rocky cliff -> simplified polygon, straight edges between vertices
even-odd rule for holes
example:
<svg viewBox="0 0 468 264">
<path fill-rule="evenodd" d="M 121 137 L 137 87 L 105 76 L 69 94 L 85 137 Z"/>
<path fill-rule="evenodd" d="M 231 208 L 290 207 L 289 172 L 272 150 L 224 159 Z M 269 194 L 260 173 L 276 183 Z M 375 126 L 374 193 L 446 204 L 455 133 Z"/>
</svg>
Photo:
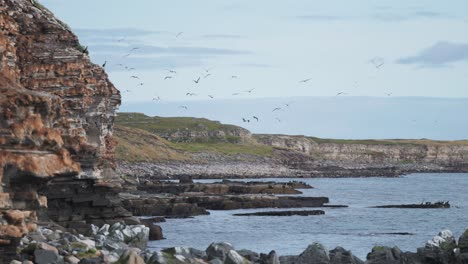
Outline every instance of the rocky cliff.
<svg viewBox="0 0 468 264">
<path fill-rule="evenodd" d="M 120 102 L 120 92 L 111 84 L 102 68 L 90 62 L 86 49 L 81 46 L 77 38 L 65 24 L 54 17 L 54 15 L 34 0 L 0 0 L 0 203 L 0 246 L 13 245 L 15 241 L 25 233 L 35 229 L 39 208 L 49 207 L 45 214 L 65 225 L 71 222 L 83 224 L 90 220 L 103 220 L 115 217 L 128 217 L 129 213 L 119 207 L 118 202 L 112 199 L 120 181 L 115 176 L 114 143 L 112 136 L 114 113 Z M 57 219 L 59 210 L 66 210 L 69 214 Z M 107 211 L 101 212 L 107 207 Z"/>
</svg>

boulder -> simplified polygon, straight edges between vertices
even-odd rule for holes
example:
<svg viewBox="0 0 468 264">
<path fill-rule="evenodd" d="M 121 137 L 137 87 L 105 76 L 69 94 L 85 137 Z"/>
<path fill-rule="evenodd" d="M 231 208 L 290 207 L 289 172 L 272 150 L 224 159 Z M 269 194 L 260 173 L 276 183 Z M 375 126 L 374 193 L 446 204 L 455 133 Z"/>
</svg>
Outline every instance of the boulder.
<svg viewBox="0 0 468 264">
<path fill-rule="evenodd" d="M 460 250 L 460 253 L 463 254 L 468 253 L 468 230 L 466 230 L 460 237 L 458 242 L 458 246 Z"/>
<path fill-rule="evenodd" d="M 332 264 L 363 264 L 364 262 L 352 254 L 351 251 L 345 250 L 345 249 L 341 247 L 337 247 L 329 252 L 330 262 Z"/>
<path fill-rule="evenodd" d="M 149 239 L 150 241 L 155 240 L 160 240 L 164 239 L 162 229 L 161 227 L 155 224 L 154 223 L 153 219 L 141 219 L 141 223 L 147 227 L 149 228 Z"/>
<path fill-rule="evenodd" d="M 330 260 L 328 252 L 325 248 L 324 246 L 319 243 L 315 243 L 313 244 L 308 246 L 306 250 L 298 256 L 297 260 L 297 263 L 304 264 L 329 264 Z"/>
<path fill-rule="evenodd" d="M 272 251 L 268 254 L 261 254 L 258 263 L 263 264 L 280 264 L 280 261 L 278 256 L 275 251 Z"/>
<path fill-rule="evenodd" d="M 220 242 L 222 243 L 214 243 L 210 244 L 206 250 L 206 255 L 207 253 L 208 260 L 217 259 L 218 259 L 224 262 L 225 261 L 228 254 L 231 250 L 234 250 L 234 248 L 230 243 L 224 242 Z"/>
<path fill-rule="evenodd" d="M 234 250 L 230 250 L 228 253 L 224 262 L 224 264 L 247 264 L 252 263 L 237 252 Z"/>
<path fill-rule="evenodd" d="M 399 263 L 399 262 L 402 257 L 402 253 L 399 248 L 395 247 L 393 248 L 382 246 L 374 246 L 372 250 L 367 256 L 367 264 L 395 264 Z"/>
<path fill-rule="evenodd" d="M 260 255 L 256 252 L 250 250 L 242 249 L 237 251 L 239 254 L 247 259 L 252 262 L 256 262 L 260 259 Z M 263 254 L 261 255 L 265 255 L 265 256 L 267 255 Z"/>
</svg>

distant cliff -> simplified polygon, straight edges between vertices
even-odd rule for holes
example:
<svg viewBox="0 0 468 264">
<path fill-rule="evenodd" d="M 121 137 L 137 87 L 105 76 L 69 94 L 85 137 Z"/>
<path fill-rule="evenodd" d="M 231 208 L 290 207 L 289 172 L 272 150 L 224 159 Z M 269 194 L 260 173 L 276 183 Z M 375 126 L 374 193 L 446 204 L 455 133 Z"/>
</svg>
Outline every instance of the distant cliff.
<svg viewBox="0 0 468 264">
<path fill-rule="evenodd" d="M 42 220 L 48 217 L 65 225 L 72 224 L 76 227 L 91 221 L 103 221 L 108 218 L 131 216 L 112 199 L 115 192 L 113 187 L 120 185 L 115 173 L 114 142 L 112 132 L 115 111 L 120 103 L 120 92 L 111 84 L 102 68 L 90 62 L 87 52 L 67 26 L 35 0 L 0 0 L 0 203 L 0 256 L 4 247 L 12 246 L 25 233 L 35 229 L 38 214 L 43 214 Z"/>
<path fill-rule="evenodd" d="M 142 152 L 137 149 L 129 149 L 124 146 L 118 146 L 117 150 L 121 173 L 128 175 L 163 177 L 175 177 L 183 175 L 210 178 L 241 177 L 355 177 L 378 176 L 397 176 L 405 173 L 418 172 L 468 172 L 468 141 L 397 140 L 350 140 L 328 139 L 300 136 L 276 135 L 256 135 L 243 128 L 204 119 L 190 118 L 176 118 L 148 117 L 141 114 L 129 113 L 119 113 L 117 119 L 118 126 L 126 130 L 118 129 L 116 135 L 119 142 L 124 138 L 131 141 L 130 131 L 140 131 L 138 137 L 133 137 L 133 143 L 126 142 L 126 145 L 144 145 L 140 142 L 160 142 L 149 151 Z M 172 157 L 165 155 L 147 155 L 153 153 L 172 153 Z M 184 131 L 184 136 L 176 132 L 166 131 Z M 144 136 L 153 136 L 152 141 Z M 230 140 L 234 135 L 237 140 Z M 197 135 L 191 137 L 185 135 Z"/>
</svg>

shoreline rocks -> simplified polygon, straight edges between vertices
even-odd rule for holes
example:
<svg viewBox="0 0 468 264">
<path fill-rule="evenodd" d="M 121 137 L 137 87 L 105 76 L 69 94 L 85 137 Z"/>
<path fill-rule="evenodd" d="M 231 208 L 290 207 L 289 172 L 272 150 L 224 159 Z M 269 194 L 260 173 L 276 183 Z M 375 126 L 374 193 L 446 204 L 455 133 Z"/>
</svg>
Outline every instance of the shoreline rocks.
<svg viewBox="0 0 468 264">
<path fill-rule="evenodd" d="M 392 205 L 374 206 L 370 208 L 393 208 L 412 209 L 446 209 L 451 207 L 449 202 L 447 201 L 440 201 L 435 203 L 427 202 L 419 204 L 410 204 Z"/>
<path fill-rule="evenodd" d="M 457 241 L 449 230 L 444 230 L 415 252 L 403 252 L 398 247 L 374 246 L 367 256 L 365 261 L 360 259 L 344 248 L 339 246 L 331 250 L 319 243 L 310 244 L 300 255 L 284 256 L 279 256 L 275 251 L 271 251 L 267 254 L 246 250 L 236 250 L 232 244 L 226 242 L 212 243 L 205 250 L 183 247 L 173 247 L 154 252 L 145 249 L 149 231 L 145 226 L 128 226 L 121 224 L 114 225 L 92 226 L 87 235 L 76 235 L 58 230 L 52 230 L 40 227 L 37 232 L 33 232 L 22 238 L 17 260 L 10 263 L 30 263 L 20 261 L 33 261 L 40 264 L 59 263 L 102 263 L 137 264 L 275 264 L 430 264 L 438 263 L 445 264 L 465 264 L 468 259 L 468 229 L 463 233 Z"/>
</svg>

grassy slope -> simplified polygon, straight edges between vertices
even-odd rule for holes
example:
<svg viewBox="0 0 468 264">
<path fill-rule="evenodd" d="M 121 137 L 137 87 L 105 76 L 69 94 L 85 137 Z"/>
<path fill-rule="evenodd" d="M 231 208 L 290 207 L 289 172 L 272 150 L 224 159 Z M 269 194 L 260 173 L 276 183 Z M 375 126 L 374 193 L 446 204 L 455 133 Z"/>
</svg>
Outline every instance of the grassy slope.
<svg viewBox="0 0 468 264">
<path fill-rule="evenodd" d="M 225 155 L 234 155 L 245 154 L 261 156 L 269 156 L 273 155 L 273 147 L 269 146 L 254 144 L 238 144 L 225 142 L 221 142 L 216 140 L 205 142 L 170 142 L 154 134 L 186 129 L 199 131 L 210 130 L 226 130 L 239 129 L 239 127 L 231 125 L 225 125 L 218 122 L 197 118 L 172 118 L 150 117 L 143 114 L 133 113 L 119 113 L 116 119 L 115 134 L 118 144 L 116 151 L 117 159 L 122 161 L 131 162 L 156 161 L 173 160 L 190 160 L 190 153 L 207 152 L 212 152 Z"/>
</svg>

